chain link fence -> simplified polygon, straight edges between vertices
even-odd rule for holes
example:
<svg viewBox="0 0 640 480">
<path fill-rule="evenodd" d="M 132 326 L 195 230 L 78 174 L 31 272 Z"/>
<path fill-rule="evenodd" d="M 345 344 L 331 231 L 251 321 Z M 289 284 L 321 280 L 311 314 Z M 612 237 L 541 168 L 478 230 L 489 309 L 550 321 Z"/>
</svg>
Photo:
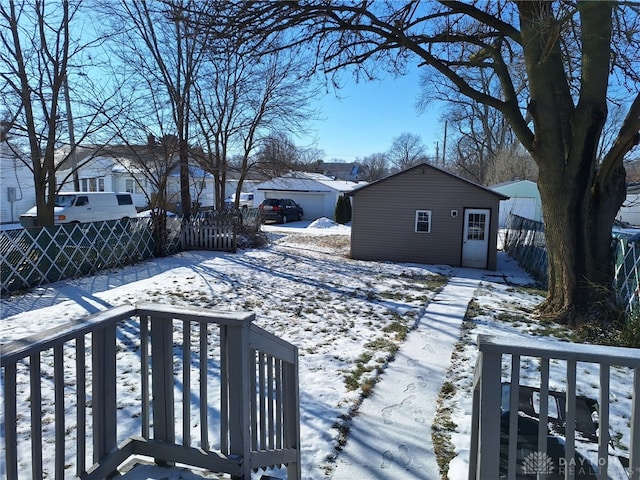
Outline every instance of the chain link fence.
<svg viewBox="0 0 640 480">
<path fill-rule="evenodd" d="M 548 263 L 543 223 L 510 214 L 507 221 L 504 243 L 504 250 L 512 257 L 539 282 L 546 286 Z M 614 285 L 619 301 L 625 304 L 628 315 L 640 315 L 640 235 L 633 236 L 616 234 L 611 245 L 615 255 L 615 268 Z"/>
</svg>

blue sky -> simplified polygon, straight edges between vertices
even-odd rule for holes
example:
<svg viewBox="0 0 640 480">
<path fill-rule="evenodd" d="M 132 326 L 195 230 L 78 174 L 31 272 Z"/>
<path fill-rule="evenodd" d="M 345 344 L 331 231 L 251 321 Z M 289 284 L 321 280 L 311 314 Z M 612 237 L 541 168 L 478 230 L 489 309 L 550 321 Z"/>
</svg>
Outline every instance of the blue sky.
<svg viewBox="0 0 640 480">
<path fill-rule="evenodd" d="M 338 93 L 339 99 L 332 90 L 316 103 L 321 119 L 310 122 L 310 134 L 303 140 L 297 140 L 298 144 L 315 140 L 316 147 L 324 151 L 326 161 L 337 159 L 351 161 L 375 153 L 383 152 L 389 149 L 394 138 L 405 132 L 420 135 L 429 155 L 435 155 L 435 142 L 439 141 L 442 149 L 443 128 L 440 123 L 440 116 L 437 105 L 430 105 L 423 114 L 419 114 L 416 108 L 416 102 L 420 93 L 419 76 L 416 68 L 404 77 L 396 78 L 389 75 L 382 80 L 356 83 L 352 77 L 345 77 L 346 84 Z"/>
</svg>

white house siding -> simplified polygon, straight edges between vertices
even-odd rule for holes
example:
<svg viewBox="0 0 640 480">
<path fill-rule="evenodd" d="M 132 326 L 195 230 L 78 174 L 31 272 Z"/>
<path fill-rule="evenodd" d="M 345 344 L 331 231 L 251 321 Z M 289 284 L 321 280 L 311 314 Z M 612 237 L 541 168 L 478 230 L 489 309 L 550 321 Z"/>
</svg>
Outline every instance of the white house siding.
<svg viewBox="0 0 640 480">
<path fill-rule="evenodd" d="M 511 198 L 500 202 L 499 222 L 500 229 L 506 226 L 509 214 L 511 214 L 538 221 L 542 221 L 541 215 L 537 211 L 537 206 L 535 198 Z"/>
<path fill-rule="evenodd" d="M 10 223 L 19 221 L 19 216 L 24 213 L 35 205 L 35 190 L 32 171 L 13 155 L 5 143 L 0 143 L 0 223 Z M 10 201 L 9 193 L 10 189 L 14 189 L 15 195 L 14 200 Z"/>
<path fill-rule="evenodd" d="M 111 157 L 98 156 L 89 160 L 82 158 L 78 172 L 78 176 L 81 183 L 80 191 L 92 191 L 89 185 L 97 185 L 99 180 L 104 187 L 104 191 L 123 192 L 127 191 L 132 194 L 134 204 L 138 210 L 148 207 L 148 197 L 152 192 L 151 184 L 139 169 L 125 167 L 127 159 L 118 160 Z M 73 178 L 70 170 L 65 170 L 58 173 L 58 179 L 67 178 L 61 189 L 63 191 L 74 191 Z"/>
</svg>

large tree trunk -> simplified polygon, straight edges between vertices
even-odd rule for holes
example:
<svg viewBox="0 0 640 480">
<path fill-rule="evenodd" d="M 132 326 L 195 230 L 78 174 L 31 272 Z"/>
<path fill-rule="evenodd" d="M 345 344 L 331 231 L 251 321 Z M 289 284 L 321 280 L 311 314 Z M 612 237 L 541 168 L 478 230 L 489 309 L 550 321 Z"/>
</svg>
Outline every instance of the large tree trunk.
<svg viewBox="0 0 640 480">
<path fill-rule="evenodd" d="M 624 170 L 621 164 L 614 175 L 606 180 L 596 179 L 585 184 L 572 176 L 554 176 L 552 172 L 540 170 L 543 177 L 539 183 L 543 206 L 548 257 L 548 297 L 540 307 L 541 314 L 550 316 L 557 320 L 574 325 L 593 319 L 613 321 L 616 316 L 615 293 L 612 287 L 613 269 L 613 258 L 611 244 L 611 231 L 616 214 L 625 197 L 625 179 Z"/>
<path fill-rule="evenodd" d="M 608 2 L 596 2 L 584 6 L 580 12 L 582 24 L 582 86 L 577 104 L 567 82 L 559 39 L 560 21 L 555 18 L 550 3 L 522 1 L 519 5 L 525 57 L 531 92 L 529 111 L 535 126 L 535 137 L 528 147 L 539 167 L 538 185 L 541 193 L 548 255 L 548 297 L 540 309 L 541 313 L 572 324 L 614 315 L 613 269 L 611 243 L 611 230 L 615 216 L 625 197 L 626 188 L 622 156 L 598 160 L 598 145 L 607 114 L 606 97 L 609 71 L 612 5 Z"/>
</svg>

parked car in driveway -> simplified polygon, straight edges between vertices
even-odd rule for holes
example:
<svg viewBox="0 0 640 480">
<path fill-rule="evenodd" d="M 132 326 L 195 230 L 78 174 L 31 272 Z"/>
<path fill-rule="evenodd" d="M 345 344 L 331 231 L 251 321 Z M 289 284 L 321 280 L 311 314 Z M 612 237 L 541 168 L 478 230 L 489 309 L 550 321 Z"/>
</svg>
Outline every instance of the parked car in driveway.
<svg viewBox="0 0 640 480">
<path fill-rule="evenodd" d="M 54 224 L 81 223 L 116 220 L 124 220 L 137 217 L 137 213 L 131 193 L 125 192 L 60 192 L 55 196 L 54 213 Z M 28 228 L 37 226 L 37 205 L 19 217 L 23 227 Z"/>
<path fill-rule="evenodd" d="M 303 216 L 303 208 L 291 199 L 264 199 L 259 206 L 259 207 L 263 220 L 269 220 L 284 223 L 301 220 Z"/>
</svg>

